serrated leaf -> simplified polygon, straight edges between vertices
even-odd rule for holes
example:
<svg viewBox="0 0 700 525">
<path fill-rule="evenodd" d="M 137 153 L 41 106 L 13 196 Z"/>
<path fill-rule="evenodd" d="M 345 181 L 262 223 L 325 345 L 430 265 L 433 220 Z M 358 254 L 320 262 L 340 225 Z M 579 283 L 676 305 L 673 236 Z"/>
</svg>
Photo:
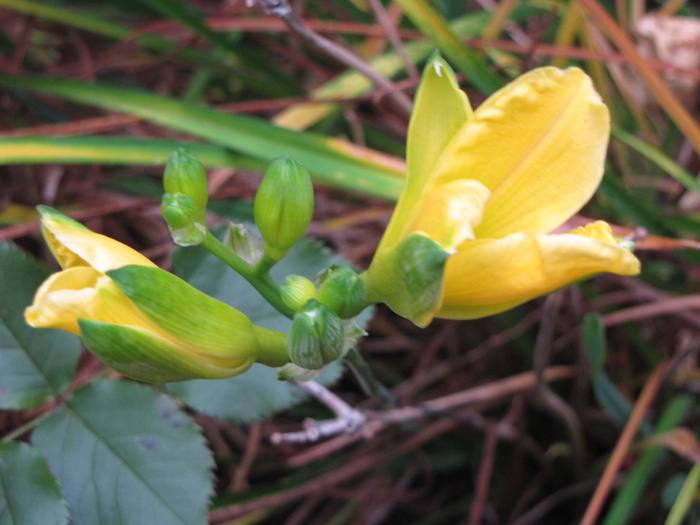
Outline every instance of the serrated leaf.
<svg viewBox="0 0 700 525">
<path fill-rule="evenodd" d="M 188 415 L 180 410 L 171 398 L 143 385 L 124 381 L 117 382 L 99 381 L 77 390 L 66 402 L 65 406 L 40 424 L 33 434 L 32 442 L 47 459 L 63 490 L 74 525 L 120 525 L 127 524 L 162 525 L 193 525 L 206 523 L 207 504 L 212 492 L 212 459 L 199 429 Z"/>
<path fill-rule="evenodd" d="M 254 365 L 250 370 L 239 376 L 221 380 L 204 380 L 167 384 L 166 389 L 197 410 L 219 417 L 244 422 L 260 419 L 291 406 L 305 397 L 299 389 L 277 379 L 276 370 L 260 365 Z M 237 308 L 247 315 L 255 324 L 285 332 L 289 330 L 291 321 L 277 312 L 244 280 L 217 258 L 200 248 L 185 248 L 174 253 L 173 262 L 177 273 L 197 288 Z M 320 272 L 332 264 L 344 264 L 343 261 L 312 240 L 304 238 L 292 248 L 286 257 L 274 267 L 272 273 L 278 282 L 283 282 L 284 277 L 291 274 L 300 275 L 312 279 Z M 336 380 L 342 371 L 341 362 L 331 364 L 317 381 L 328 384 Z M 361 320 L 366 323 L 370 314 L 366 314 Z"/>
<path fill-rule="evenodd" d="M 12 244 L 4 243 L 0 245 L 0 329 L 0 409 L 27 409 L 32 408 L 62 393 L 69 385 L 74 375 L 80 351 L 78 338 L 71 334 L 57 330 L 37 329 L 31 327 L 24 321 L 24 309 L 31 304 L 36 290 L 50 272 L 23 254 Z"/>
<path fill-rule="evenodd" d="M 0 444 L 0 525 L 63 525 L 68 523 L 68 512 L 66 503 L 61 496 L 59 485 L 49 470 L 46 460 L 38 451 L 24 443 L 11 442 Z"/>
</svg>

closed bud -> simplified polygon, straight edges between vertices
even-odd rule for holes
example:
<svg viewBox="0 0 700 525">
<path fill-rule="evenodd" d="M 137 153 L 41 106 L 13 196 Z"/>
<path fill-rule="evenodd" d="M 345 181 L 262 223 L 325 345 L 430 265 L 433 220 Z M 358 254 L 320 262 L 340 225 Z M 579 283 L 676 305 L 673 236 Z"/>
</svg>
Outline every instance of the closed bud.
<svg viewBox="0 0 700 525">
<path fill-rule="evenodd" d="M 330 268 L 319 289 L 319 302 L 327 306 L 332 310 L 342 319 L 348 319 L 353 317 L 360 313 L 366 306 L 367 293 L 365 285 L 361 278 L 352 268 L 348 267 L 336 268 Z"/>
<path fill-rule="evenodd" d="M 163 183 L 165 192 L 172 194 L 180 193 L 185 195 L 193 201 L 197 212 L 196 221 L 204 224 L 208 198 L 207 177 L 203 166 L 199 160 L 181 148 L 171 154 L 165 169 Z"/>
<path fill-rule="evenodd" d="M 289 357 L 294 364 L 300 367 L 311 370 L 319 369 L 342 356 L 344 341 L 342 322 L 338 316 L 327 307 L 316 300 L 310 300 L 294 317 L 288 339 L 288 351 Z"/>
<path fill-rule="evenodd" d="M 317 295 L 317 291 L 313 282 L 302 276 L 294 275 L 286 276 L 286 285 L 282 286 L 280 290 L 283 301 L 287 306 L 296 311 L 300 310 L 302 307 L 312 299 L 316 299 Z"/>
<path fill-rule="evenodd" d="M 41 207 L 42 233 L 63 270 L 50 276 L 38 289 L 32 305 L 25 310 L 25 320 L 33 327 L 62 329 L 80 336 L 88 349 L 105 363 L 126 376 L 144 382 L 165 382 L 195 379 L 216 379 L 230 377 L 243 373 L 255 362 L 278 368 L 288 362 L 286 334 L 256 326 L 240 311 L 203 293 L 178 277 L 156 267 L 151 261 L 122 243 L 90 231 L 80 224 L 47 207 Z"/>
<path fill-rule="evenodd" d="M 199 220 L 201 215 L 195 202 L 189 197 L 182 193 L 164 193 L 161 204 L 161 212 L 167 224 L 174 242 L 182 246 L 191 246 L 200 244 L 205 239 L 207 231 L 205 224 Z"/>
<path fill-rule="evenodd" d="M 287 155 L 274 160 L 268 169 L 255 196 L 254 205 L 254 217 L 265 243 L 265 254 L 275 261 L 281 259 L 291 247 L 301 239 L 309 225 L 312 217 L 314 202 L 313 189 L 309 172 L 300 164 Z"/>
<path fill-rule="evenodd" d="M 444 270 L 449 254 L 435 241 L 422 234 L 413 233 L 403 239 L 400 243 L 377 255 L 368 270 L 361 275 L 374 302 L 384 302 L 396 313 L 410 320 L 420 327 L 427 326 L 441 306 L 443 287 Z"/>
</svg>

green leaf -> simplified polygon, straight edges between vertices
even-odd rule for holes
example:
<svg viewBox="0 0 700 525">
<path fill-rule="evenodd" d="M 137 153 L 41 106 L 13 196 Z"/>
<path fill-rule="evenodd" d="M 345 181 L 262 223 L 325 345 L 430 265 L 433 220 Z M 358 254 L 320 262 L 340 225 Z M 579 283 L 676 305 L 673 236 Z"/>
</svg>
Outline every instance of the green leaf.
<svg viewBox="0 0 700 525">
<path fill-rule="evenodd" d="M 180 410 L 171 398 L 143 385 L 124 381 L 99 381 L 77 390 L 66 402 L 65 407 L 41 423 L 34 432 L 32 442 L 47 459 L 52 471 L 59 480 L 71 514 L 71 523 L 75 525 L 123 525 L 128 523 L 155 525 L 193 525 L 206 523 L 207 504 L 212 492 L 212 459 L 199 429 L 188 415 Z"/>
<path fill-rule="evenodd" d="M 59 485 L 49 470 L 46 460 L 35 449 L 24 443 L 11 442 L 0 444 L 0 523 L 10 525 L 62 525 L 68 523 L 68 512 L 66 503 L 61 496 Z"/>
<path fill-rule="evenodd" d="M 256 364 L 244 374 L 228 379 L 203 381 L 199 380 L 166 385 L 166 389 L 197 410 L 219 417 L 243 422 L 261 419 L 293 405 L 305 397 L 297 388 L 277 379 L 277 373 L 275 369 Z M 231 305 L 245 313 L 255 324 L 288 333 L 291 321 L 277 312 L 243 279 L 212 255 L 200 248 L 183 248 L 173 254 L 174 265 L 178 274 L 197 288 Z M 287 274 L 301 275 L 312 279 L 321 271 L 331 265 L 343 262 L 316 243 L 305 237 L 292 248 L 286 257 L 273 268 L 272 273 L 280 283 Z M 342 372 L 341 362 L 333 362 L 317 380 L 325 384 L 333 382 Z M 361 317 L 361 321 L 367 322 L 368 314 Z"/>
<path fill-rule="evenodd" d="M 462 43 L 454 31 L 430 3 L 425 0 L 399 0 L 398 2 L 412 22 L 418 27 L 467 78 L 485 94 L 491 94 L 504 86 L 505 82 L 493 72 L 493 68 L 476 52 Z"/>
<path fill-rule="evenodd" d="M 288 154 L 307 167 L 318 182 L 338 187 L 353 188 L 366 194 L 392 199 L 396 198 L 403 184 L 403 169 L 396 160 L 342 141 L 310 133 L 304 133 L 277 127 L 259 119 L 225 112 L 139 91 L 102 85 L 74 82 L 57 79 L 0 74 L 0 85 L 12 88 L 33 90 L 70 100 L 136 116 L 169 128 L 179 130 L 256 158 L 269 161 L 281 155 Z"/>
<path fill-rule="evenodd" d="M 594 394 L 598 403 L 605 412 L 621 427 L 625 424 L 632 410 L 632 403 L 621 394 L 604 370 L 603 366 L 607 352 L 603 322 L 598 314 L 587 314 L 584 320 L 582 333 L 583 345 L 592 368 L 592 377 Z M 648 434 L 651 430 L 649 424 L 645 422 L 642 426 L 643 431 Z"/>
<path fill-rule="evenodd" d="M 0 409 L 29 409 L 57 396 L 67 389 L 74 376 L 80 349 L 78 338 L 69 333 L 57 330 L 31 328 L 24 320 L 24 309 L 31 304 L 35 292 L 49 272 L 24 255 L 13 244 L 3 243 L 0 247 L 0 315 Z"/>
</svg>

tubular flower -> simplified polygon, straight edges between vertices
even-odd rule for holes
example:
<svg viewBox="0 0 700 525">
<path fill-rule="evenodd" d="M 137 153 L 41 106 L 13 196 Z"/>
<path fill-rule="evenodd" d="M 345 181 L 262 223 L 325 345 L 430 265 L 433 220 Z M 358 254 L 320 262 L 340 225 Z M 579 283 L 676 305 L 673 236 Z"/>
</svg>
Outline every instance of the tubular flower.
<svg viewBox="0 0 700 525">
<path fill-rule="evenodd" d="M 42 232 L 47 243 L 63 270 L 49 277 L 37 290 L 33 304 L 25 310 L 25 320 L 33 327 L 62 329 L 79 335 L 88 349 L 104 362 L 126 376 L 145 382 L 164 382 L 203 378 L 213 379 L 233 376 L 244 372 L 256 361 L 273 366 L 281 366 L 288 362 L 285 334 L 255 326 L 245 315 L 226 304 L 208 296 L 174 275 L 158 268 L 148 259 L 125 245 L 89 230 L 79 223 L 47 207 L 40 206 Z"/>
<path fill-rule="evenodd" d="M 406 185 L 370 268 L 363 277 L 373 298 L 382 300 L 381 285 L 388 278 L 374 271 L 408 235 L 423 234 L 440 245 L 449 255 L 444 267 L 441 294 L 428 310 L 409 319 L 426 326 L 432 318 L 472 319 L 498 313 L 600 271 L 632 276 L 640 272 L 640 263 L 630 251 L 616 242 L 607 223 L 598 222 L 565 234 L 550 234 L 586 204 L 601 181 L 609 132 L 609 113 L 584 72 L 576 68 L 562 70 L 548 66 L 526 73 L 485 101 L 476 111 L 472 110 L 464 92 L 460 91 L 451 68 L 437 55 L 427 65 L 418 91 L 408 133 Z"/>
</svg>

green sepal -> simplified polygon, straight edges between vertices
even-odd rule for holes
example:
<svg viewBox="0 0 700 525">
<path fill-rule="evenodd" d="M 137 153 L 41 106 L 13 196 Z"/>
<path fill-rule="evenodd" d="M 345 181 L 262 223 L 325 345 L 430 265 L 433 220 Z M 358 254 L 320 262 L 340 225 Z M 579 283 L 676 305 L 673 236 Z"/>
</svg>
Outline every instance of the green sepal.
<svg viewBox="0 0 700 525">
<path fill-rule="evenodd" d="M 81 331 L 81 338 L 88 349 L 103 362 L 118 372 L 135 380 L 152 383 L 159 383 L 197 379 L 216 379 L 234 376 L 246 371 L 254 362 L 253 357 L 227 360 L 214 360 L 185 352 L 143 328 L 117 325 L 100 321 L 80 319 L 78 321 Z"/>
<path fill-rule="evenodd" d="M 319 369 L 342 356 L 344 340 L 342 321 L 332 310 L 315 300 L 311 300 L 294 316 L 288 339 L 288 353 L 292 363 L 300 367 L 311 370 Z"/>
<path fill-rule="evenodd" d="M 420 327 L 425 327 L 431 322 L 436 311 L 440 310 L 442 299 L 444 271 L 449 254 L 436 242 L 424 235 L 417 233 L 413 233 L 405 238 L 398 244 L 386 250 L 373 261 L 369 269 L 362 276 L 372 300 L 385 303 L 397 314 L 410 320 Z"/>
<path fill-rule="evenodd" d="M 228 225 L 224 240 L 224 244 L 234 251 L 238 256 L 249 264 L 253 266 L 257 265 L 263 257 L 263 240 L 255 234 L 243 224 L 236 223 Z"/>
<path fill-rule="evenodd" d="M 46 205 L 40 205 L 36 207 L 41 219 L 51 219 L 62 225 L 73 229 L 77 229 L 85 231 L 91 231 L 81 223 Z"/>
<path fill-rule="evenodd" d="M 302 165 L 285 155 L 275 160 L 267 170 L 254 199 L 254 214 L 255 222 L 265 242 L 265 254 L 277 261 L 284 256 L 288 250 L 301 239 L 309 225 L 313 214 L 314 200 L 313 188 L 309 172 Z"/>
<path fill-rule="evenodd" d="M 332 310 L 342 319 L 349 319 L 359 314 L 367 305 L 367 292 L 365 284 L 357 273 L 351 267 L 332 268 L 327 271 L 319 289 L 318 298 L 319 302 L 327 306 Z"/>
<path fill-rule="evenodd" d="M 188 197 L 194 203 L 196 214 L 196 222 L 204 223 L 208 198 L 207 176 L 204 168 L 200 161 L 184 149 L 181 148 L 171 154 L 165 168 L 163 179 L 163 185 L 166 193 L 174 194 L 179 193 Z"/>
<path fill-rule="evenodd" d="M 244 314 L 230 306 L 201 292 L 173 274 L 159 268 L 134 265 L 130 265 L 106 272 L 123 293 L 138 307 L 145 316 L 174 339 L 194 348 L 200 353 L 220 357 L 229 357 L 233 354 L 240 355 L 255 356 L 258 349 L 258 342 L 251 322 Z"/>
</svg>

